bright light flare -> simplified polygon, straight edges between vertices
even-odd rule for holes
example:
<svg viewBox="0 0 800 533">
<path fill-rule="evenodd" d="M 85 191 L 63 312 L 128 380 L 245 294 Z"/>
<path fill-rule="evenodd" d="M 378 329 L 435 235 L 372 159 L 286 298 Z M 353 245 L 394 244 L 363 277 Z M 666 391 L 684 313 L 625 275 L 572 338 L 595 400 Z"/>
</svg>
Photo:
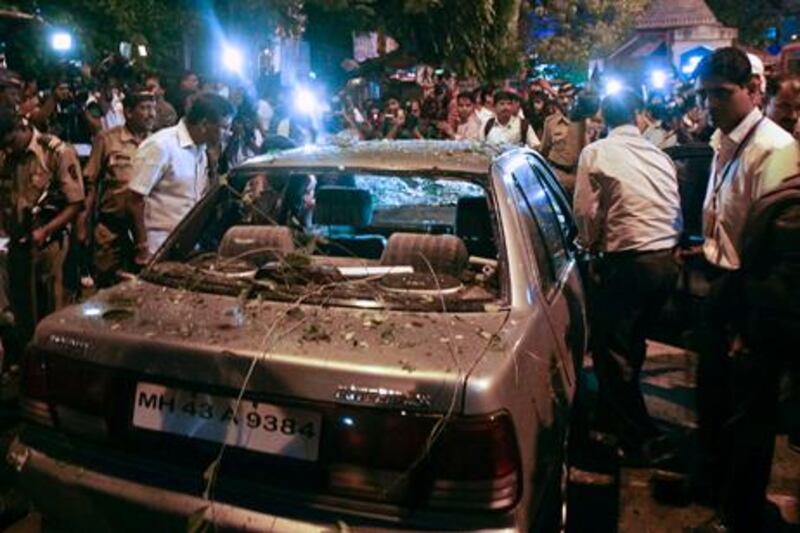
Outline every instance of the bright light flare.
<svg viewBox="0 0 800 533">
<path fill-rule="evenodd" d="M 654 70 L 651 74 L 651 84 L 653 88 L 658 89 L 664 89 L 667 83 L 668 77 L 666 72 L 662 70 Z"/>
<path fill-rule="evenodd" d="M 300 88 L 296 90 L 294 97 L 294 103 L 295 107 L 299 112 L 310 115 L 315 114 L 319 109 L 319 103 L 313 92 L 306 88 Z"/>
<path fill-rule="evenodd" d="M 605 91 L 606 95 L 613 95 L 617 94 L 622 91 L 624 87 L 621 81 L 614 79 L 609 79 L 606 84 Z"/>
<path fill-rule="evenodd" d="M 241 74 L 244 66 L 244 55 L 239 49 L 230 45 L 224 45 L 222 52 L 222 63 L 225 68 L 230 71 L 237 74 Z"/>
<path fill-rule="evenodd" d="M 68 33 L 63 31 L 59 31 L 54 33 L 51 37 L 51 45 L 54 50 L 60 52 L 69 51 L 71 48 L 72 50 L 73 42 L 72 36 Z"/>
</svg>

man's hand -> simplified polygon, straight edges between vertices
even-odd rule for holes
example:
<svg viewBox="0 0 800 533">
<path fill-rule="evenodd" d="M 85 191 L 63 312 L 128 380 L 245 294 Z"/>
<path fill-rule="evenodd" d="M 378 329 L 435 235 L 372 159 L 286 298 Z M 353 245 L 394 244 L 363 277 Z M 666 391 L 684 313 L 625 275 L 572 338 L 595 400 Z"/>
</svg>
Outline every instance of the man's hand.
<svg viewBox="0 0 800 533">
<path fill-rule="evenodd" d="M 76 221 L 76 240 L 82 244 L 86 244 L 89 239 L 89 219 L 88 221 L 89 214 L 84 210 L 77 216 Z"/>
<path fill-rule="evenodd" d="M 43 247 L 48 237 L 47 231 L 42 227 L 33 230 L 31 234 L 31 239 L 32 243 L 35 247 L 39 248 Z"/>
<path fill-rule="evenodd" d="M 140 267 L 144 267 L 148 263 L 150 259 L 150 255 L 148 246 L 146 242 L 136 244 L 136 253 L 134 259 L 135 264 Z"/>
<path fill-rule="evenodd" d="M 686 248 L 676 248 L 674 254 L 674 259 L 679 265 L 683 265 L 686 261 L 703 255 L 703 247 L 699 245 L 697 246 L 693 246 Z"/>
</svg>

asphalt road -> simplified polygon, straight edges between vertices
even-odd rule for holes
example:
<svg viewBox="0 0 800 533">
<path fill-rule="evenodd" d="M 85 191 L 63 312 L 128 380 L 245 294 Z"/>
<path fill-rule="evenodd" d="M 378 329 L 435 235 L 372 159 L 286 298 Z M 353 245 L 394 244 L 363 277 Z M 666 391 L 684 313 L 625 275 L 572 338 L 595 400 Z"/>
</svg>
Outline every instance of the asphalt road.
<svg viewBox="0 0 800 533">
<path fill-rule="evenodd" d="M 649 533 L 665 533 L 682 532 L 685 527 L 702 524 L 713 516 L 713 509 L 682 501 L 683 491 L 677 490 L 687 479 L 684 475 L 696 453 L 696 435 L 697 420 L 694 408 L 695 376 L 695 355 L 674 347 L 652 342 L 648 344 L 648 356 L 642 376 L 642 385 L 650 413 L 671 435 L 679 445 L 678 458 L 662 470 L 623 468 L 606 447 L 596 445 L 581 449 L 570 468 L 568 533 L 594 532 Z M 778 437 L 768 498 L 780 508 L 784 524 L 770 527 L 777 533 L 800 532 L 800 455 L 788 449 L 785 436 Z M 587 360 L 585 370 L 589 391 L 597 389 L 591 372 L 591 362 Z M 669 484 L 653 484 L 654 476 L 669 480 Z M 655 487 L 676 489 L 654 495 Z"/>
<path fill-rule="evenodd" d="M 579 450 L 570 469 L 568 533 L 600 533 L 609 532 L 632 533 L 666 533 L 681 532 L 685 526 L 700 524 L 711 517 L 714 512 L 709 508 L 682 502 L 666 504 L 654 498 L 652 479 L 656 472 L 649 469 L 622 468 L 609 450 L 601 445 L 593 445 Z M 685 469 L 694 452 L 694 436 L 696 428 L 696 416 L 693 408 L 695 383 L 693 355 L 682 350 L 661 344 L 651 342 L 643 375 L 643 387 L 650 412 L 681 444 L 679 459 L 667 470 L 659 473 L 660 477 L 673 476 L 675 486 L 683 480 L 677 473 Z M 772 529 L 778 533 L 800 533 L 800 455 L 788 449 L 785 437 L 779 437 L 769 493 L 769 499 L 779 507 L 786 525 L 781 529 Z M 32 509 L 13 483 L 13 473 L 3 460 L 0 464 L 0 530 L 16 533 L 31 533 L 41 531 L 42 518 Z M 0 445 L 4 449 L 13 434 L 17 421 L 13 406 L 14 388 L 6 384 L 0 387 Z M 596 389 L 588 360 L 585 374 L 590 391 Z"/>
</svg>

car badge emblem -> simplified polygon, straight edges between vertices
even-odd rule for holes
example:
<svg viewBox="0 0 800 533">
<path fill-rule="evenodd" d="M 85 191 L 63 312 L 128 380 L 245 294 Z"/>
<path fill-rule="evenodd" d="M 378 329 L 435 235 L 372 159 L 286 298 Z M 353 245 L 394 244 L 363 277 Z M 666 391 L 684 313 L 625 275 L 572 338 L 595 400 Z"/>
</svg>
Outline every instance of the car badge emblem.
<svg viewBox="0 0 800 533">
<path fill-rule="evenodd" d="M 429 409 L 431 404 L 431 399 L 429 394 L 409 391 L 405 392 L 386 388 L 378 388 L 362 387 L 354 385 L 340 386 L 336 389 L 335 399 L 341 402 L 354 404 L 413 409 Z"/>
</svg>

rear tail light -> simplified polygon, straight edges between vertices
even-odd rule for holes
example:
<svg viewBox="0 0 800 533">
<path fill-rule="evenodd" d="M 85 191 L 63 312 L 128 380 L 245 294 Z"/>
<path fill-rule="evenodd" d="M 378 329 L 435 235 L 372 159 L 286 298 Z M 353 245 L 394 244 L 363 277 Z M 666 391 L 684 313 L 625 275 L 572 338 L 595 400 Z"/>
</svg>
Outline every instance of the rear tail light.
<svg viewBox="0 0 800 533">
<path fill-rule="evenodd" d="M 330 441 L 332 455 L 329 481 L 332 492 L 353 497 L 442 508 L 471 510 L 504 509 L 513 507 L 520 495 L 520 460 L 514 430 L 509 416 L 505 413 L 481 417 L 453 417 L 445 423 L 433 416 L 379 411 L 357 414 L 354 410 L 340 413 L 336 418 Z"/>
<path fill-rule="evenodd" d="M 32 349 L 25 352 L 22 362 L 21 389 L 20 394 L 20 406 L 21 416 L 29 421 L 50 427 L 54 426 L 54 418 L 48 402 L 47 373 L 47 360 L 43 353 Z"/>
<path fill-rule="evenodd" d="M 30 349 L 25 355 L 22 367 L 21 394 L 20 406 L 22 415 L 26 420 L 51 427 L 57 427 L 78 434 L 95 437 L 104 435 L 107 430 L 104 416 L 109 406 L 107 395 L 110 389 L 110 375 L 99 367 L 76 362 L 60 357 L 52 357 L 41 351 Z"/>
</svg>

